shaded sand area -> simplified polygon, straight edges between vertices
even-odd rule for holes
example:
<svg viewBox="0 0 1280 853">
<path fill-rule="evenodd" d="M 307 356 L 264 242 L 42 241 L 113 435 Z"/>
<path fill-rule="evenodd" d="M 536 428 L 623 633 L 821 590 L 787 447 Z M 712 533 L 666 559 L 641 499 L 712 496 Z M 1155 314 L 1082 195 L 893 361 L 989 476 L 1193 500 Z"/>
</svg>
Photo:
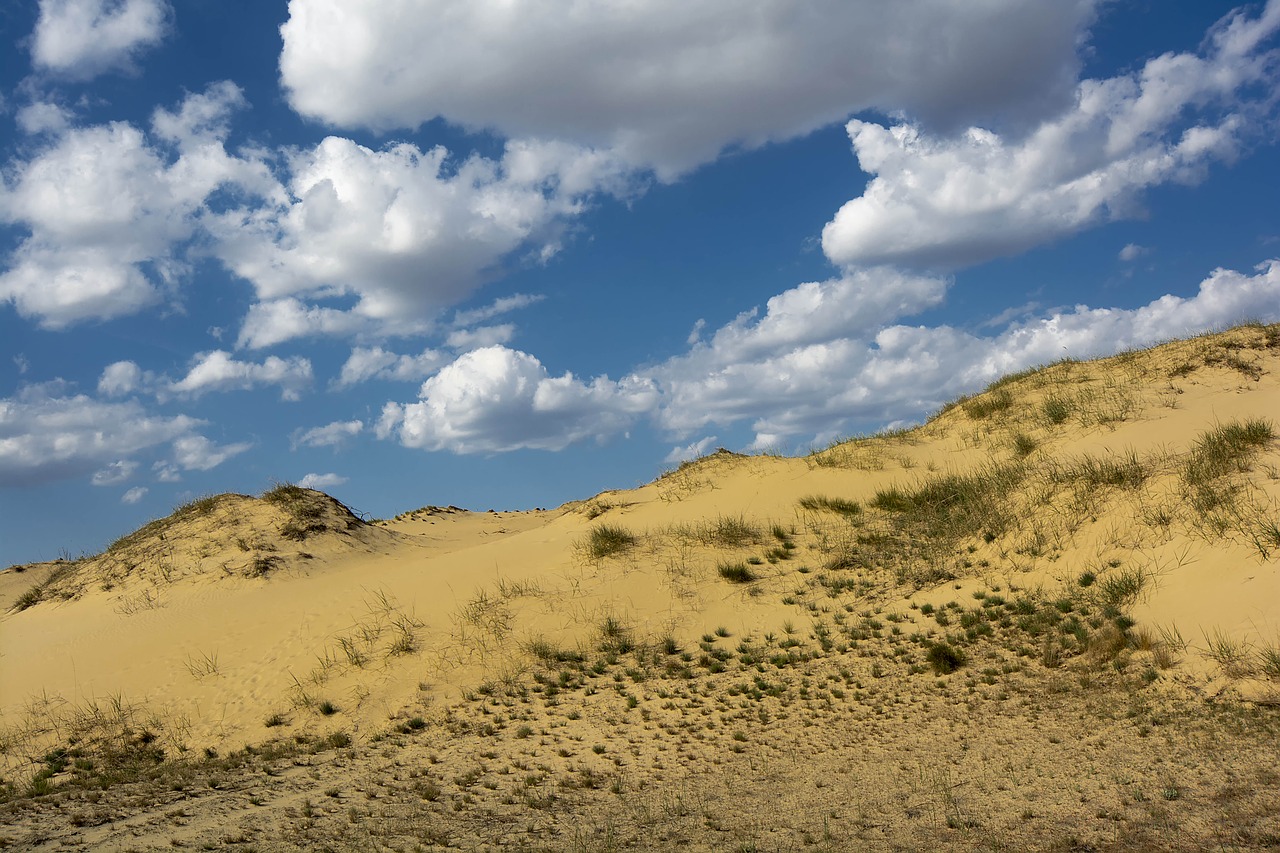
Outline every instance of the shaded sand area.
<svg viewBox="0 0 1280 853">
<path fill-rule="evenodd" d="M 1280 327 L 1248 326 L 1091 363 L 1064 362 L 1003 379 L 912 430 L 844 441 L 802 459 L 715 452 L 637 488 L 534 512 L 474 512 L 429 506 L 370 524 L 322 493 L 284 485 L 260 496 L 220 495 L 189 503 L 85 560 L 13 568 L 0 574 L 0 846 L 14 849 L 493 850 L 1249 849 L 1280 846 L 1280 377 Z"/>
</svg>

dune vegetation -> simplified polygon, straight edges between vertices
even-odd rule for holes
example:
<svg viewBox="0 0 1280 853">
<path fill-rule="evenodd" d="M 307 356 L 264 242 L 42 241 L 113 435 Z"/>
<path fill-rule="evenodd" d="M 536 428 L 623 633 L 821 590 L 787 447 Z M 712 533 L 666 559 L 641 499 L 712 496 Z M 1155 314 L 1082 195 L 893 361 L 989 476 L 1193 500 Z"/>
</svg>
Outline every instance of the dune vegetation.
<svg viewBox="0 0 1280 853">
<path fill-rule="evenodd" d="M 670 470 L 651 483 L 546 511 L 477 513 L 432 506 L 369 522 L 323 493 L 284 484 L 262 494 L 203 497 L 122 538 L 99 555 L 0 571 L 0 849 L 470 850 L 1253 850 L 1280 846 L 1280 462 L 1280 327 L 1254 324 L 1092 362 L 1063 361 L 1003 378 L 913 428 L 842 440 L 800 458 L 718 452 Z"/>
</svg>

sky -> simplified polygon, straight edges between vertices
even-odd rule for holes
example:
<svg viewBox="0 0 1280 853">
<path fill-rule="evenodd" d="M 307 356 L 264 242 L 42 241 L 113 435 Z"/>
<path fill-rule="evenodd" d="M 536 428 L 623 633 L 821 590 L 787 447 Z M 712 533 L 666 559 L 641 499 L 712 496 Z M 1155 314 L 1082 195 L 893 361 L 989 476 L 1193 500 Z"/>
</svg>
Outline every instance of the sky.
<svg viewBox="0 0 1280 853">
<path fill-rule="evenodd" d="M 282 481 L 321 488 L 371 518 L 433 504 L 482 510 L 544 507 L 646 482 L 686 459 L 715 450 L 800 454 L 840 437 L 913 423 L 1008 372 L 1065 358 L 1090 358 L 1252 320 L 1280 321 L 1280 0 L 1250 4 L 1140 0 L 671 0 L 538 3 L 531 0 L 13 0 L 0 12 L 0 238 L 0 565 L 91 553 L 192 498 L 223 492 L 258 493 Z"/>
</svg>

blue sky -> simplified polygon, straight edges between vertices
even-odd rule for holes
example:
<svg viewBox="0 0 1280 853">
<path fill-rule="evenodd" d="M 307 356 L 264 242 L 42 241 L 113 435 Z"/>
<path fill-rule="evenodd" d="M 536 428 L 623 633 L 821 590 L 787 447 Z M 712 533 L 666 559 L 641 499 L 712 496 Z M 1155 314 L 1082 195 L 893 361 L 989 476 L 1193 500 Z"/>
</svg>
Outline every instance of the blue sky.
<svg viewBox="0 0 1280 853">
<path fill-rule="evenodd" d="M 0 176 L 0 564 L 91 552 L 191 497 L 224 491 L 256 493 L 281 480 L 318 486 L 374 517 L 434 503 L 481 509 L 545 506 L 647 481 L 682 459 L 715 449 L 799 453 L 838 436 L 920 421 L 942 403 L 1010 371 L 1068 356 L 1085 358 L 1252 319 L 1280 320 L 1280 166 L 1277 158 L 1280 4 L 1157 3 L 1152 0 L 914 0 L 892 4 L 838 0 L 658 0 L 643 4 L 583 2 L 556 12 L 504 0 L 221 2 L 205 0 L 25 0 L 0 10 Z"/>
</svg>

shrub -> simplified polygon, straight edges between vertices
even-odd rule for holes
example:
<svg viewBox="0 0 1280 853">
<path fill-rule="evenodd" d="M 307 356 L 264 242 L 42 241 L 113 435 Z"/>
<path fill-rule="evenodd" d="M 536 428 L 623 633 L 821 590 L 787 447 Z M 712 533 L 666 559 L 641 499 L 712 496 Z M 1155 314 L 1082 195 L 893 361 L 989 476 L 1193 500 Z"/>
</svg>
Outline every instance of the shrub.
<svg viewBox="0 0 1280 853">
<path fill-rule="evenodd" d="M 938 642 L 930 646 L 927 653 L 927 659 L 936 674 L 949 674 L 963 666 L 967 661 L 967 656 L 964 651 L 945 642 Z"/>
</svg>

